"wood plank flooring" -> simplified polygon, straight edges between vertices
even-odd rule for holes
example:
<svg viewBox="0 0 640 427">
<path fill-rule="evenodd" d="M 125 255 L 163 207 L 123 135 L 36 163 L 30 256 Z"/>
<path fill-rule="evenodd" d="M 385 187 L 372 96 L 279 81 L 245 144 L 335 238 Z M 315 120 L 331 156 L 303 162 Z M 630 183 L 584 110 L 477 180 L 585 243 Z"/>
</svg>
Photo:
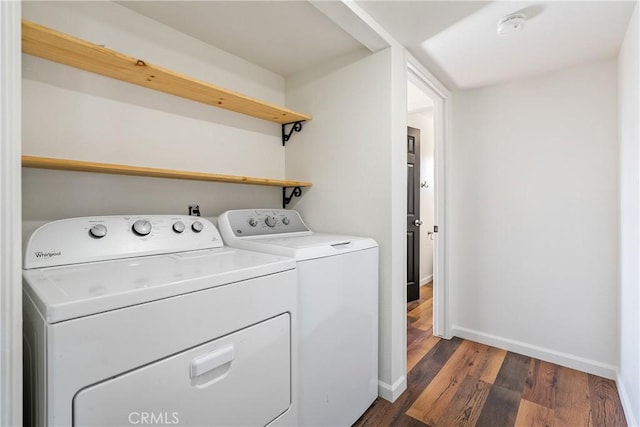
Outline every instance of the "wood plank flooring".
<svg viewBox="0 0 640 427">
<path fill-rule="evenodd" d="M 442 340 L 432 335 L 432 286 L 422 286 L 420 300 L 407 304 L 407 349 L 408 389 L 392 404 L 379 398 L 353 426 L 359 427 L 478 426 L 483 427 L 540 426 L 547 427 L 627 427 L 616 386 L 614 381 L 463 339 Z"/>
</svg>

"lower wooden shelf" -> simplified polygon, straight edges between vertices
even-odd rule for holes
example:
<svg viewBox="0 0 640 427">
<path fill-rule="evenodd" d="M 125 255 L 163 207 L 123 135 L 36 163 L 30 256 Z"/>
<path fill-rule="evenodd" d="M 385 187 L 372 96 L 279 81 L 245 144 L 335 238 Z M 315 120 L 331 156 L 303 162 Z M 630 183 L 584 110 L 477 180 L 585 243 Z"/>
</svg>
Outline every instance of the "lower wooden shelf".
<svg viewBox="0 0 640 427">
<path fill-rule="evenodd" d="M 150 177 L 192 180 L 231 183 L 280 187 L 309 187 L 313 184 L 308 182 L 251 177 L 215 174 L 144 167 L 117 164 L 101 163 L 73 160 L 30 156 L 24 155 L 22 159 L 22 166 L 26 168 L 33 168 L 100 173 Z"/>
</svg>

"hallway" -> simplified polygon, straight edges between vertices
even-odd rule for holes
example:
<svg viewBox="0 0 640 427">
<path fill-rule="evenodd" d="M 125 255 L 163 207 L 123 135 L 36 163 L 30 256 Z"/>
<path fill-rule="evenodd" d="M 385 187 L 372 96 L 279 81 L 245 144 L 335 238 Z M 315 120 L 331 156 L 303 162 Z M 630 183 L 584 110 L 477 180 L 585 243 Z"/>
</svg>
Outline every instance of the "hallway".
<svg viewBox="0 0 640 427">
<path fill-rule="evenodd" d="M 356 422 L 355 426 L 482 426 L 491 427 L 524 426 L 605 426 L 624 427 L 626 423 L 615 383 L 607 379 L 463 339 L 442 340 L 432 335 L 432 286 L 422 286 L 420 299 L 407 305 L 407 344 L 408 388 L 393 404 L 378 398 L 365 414 Z"/>
</svg>

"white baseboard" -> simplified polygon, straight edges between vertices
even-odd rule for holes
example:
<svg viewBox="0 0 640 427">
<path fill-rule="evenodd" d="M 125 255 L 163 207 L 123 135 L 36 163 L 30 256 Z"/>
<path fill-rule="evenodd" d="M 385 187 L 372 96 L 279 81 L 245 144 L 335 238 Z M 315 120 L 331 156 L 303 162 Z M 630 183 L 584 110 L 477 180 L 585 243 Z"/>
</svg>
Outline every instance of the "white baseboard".
<svg viewBox="0 0 640 427">
<path fill-rule="evenodd" d="M 624 384 L 621 380 L 619 371 L 617 371 L 616 376 L 616 383 L 618 391 L 623 408 L 627 423 L 629 427 L 640 427 L 640 414 L 635 414 L 632 402 L 629 396 L 626 388 Z"/>
<path fill-rule="evenodd" d="M 617 370 L 615 366 L 606 364 L 596 361 L 538 346 L 493 335 L 478 331 L 457 326 L 453 326 L 452 331 L 453 335 L 459 337 L 524 355 L 596 375 L 610 379 L 615 380 Z"/>
<path fill-rule="evenodd" d="M 433 280 L 433 274 L 430 275 L 420 279 L 420 286 L 423 286 L 429 283 Z"/>
<path fill-rule="evenodd" d="M 378 383 L 378 395 L 382 398 L 392 403 L 407 389 L 407 380 L 405 375 L 402 375 L 392 386 L 379 380 Z"/>
</svg>

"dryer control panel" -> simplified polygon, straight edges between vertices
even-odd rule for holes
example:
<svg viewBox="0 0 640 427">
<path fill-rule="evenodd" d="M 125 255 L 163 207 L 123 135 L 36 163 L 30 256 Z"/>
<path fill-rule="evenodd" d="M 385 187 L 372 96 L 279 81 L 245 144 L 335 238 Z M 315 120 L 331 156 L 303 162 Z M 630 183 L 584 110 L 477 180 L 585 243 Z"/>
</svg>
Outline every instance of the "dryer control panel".
<svg viewBox="0 0 640 427">
<path fill-rule="evenodd" d="M 183 215 L 129 215 L 73 218 L 50 222 L 37 229 L 32 235 L 25 248 L 24 269 L 91 262 L 125 258 L 214 248 L 224 246 L 217 228 L 205 218 Z"/>
<path fill-rule="evenodd" d="M 225 227 L 232 232 L 235 237 L 241 238 L 258 236 L 277 235 L 285 234 L 290 235 L 306 235 L 312 233 L 303 221 L 299 214 L 295 210 L 277 209 L 245 209 L 243 210 L 233 210 L 225 212 L 218 218 L 219 227 Z"/>
</svg>

